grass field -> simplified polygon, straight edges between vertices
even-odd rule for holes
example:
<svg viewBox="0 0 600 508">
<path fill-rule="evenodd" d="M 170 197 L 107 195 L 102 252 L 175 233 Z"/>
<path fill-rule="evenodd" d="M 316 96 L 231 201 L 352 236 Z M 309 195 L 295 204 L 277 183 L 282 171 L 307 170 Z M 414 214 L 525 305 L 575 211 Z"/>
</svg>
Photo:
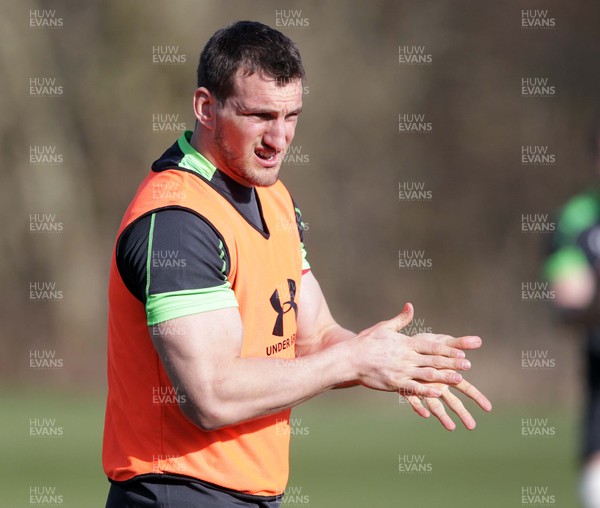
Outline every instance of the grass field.
<svg viewBox="0 0 600 508">
<path fill-rule="evenodd" d="M 473 433 L 461 428 L 452 433 L 443 430 L 437 422 L 422 420 L 390 393 L 353 397 L 349 391 L 327 394 L 296 409 L 293 414 L 292 471 L 284 506 L 351 508 L 386 507 L 502 508 L 532 506 L 576 507 L 576 454 L 577 434 L 576 419 L 554 410 L 496 407 L 490 415 L 477 413 L 478 427 Z M 108 486 L 100 465 L 100 455 L 104 402 L 100 396 L 3 391 L 1 464 L 2 492 L 0 506 L 10 508 L 37 506 L 54 506 L 81 508 L 103 507 Z M 545 427 L 555 429 L 550 436 L 522 437 L 522 418 L 548 418 Z M 62 436 L 30 436 L 30 419 L 55 419 L 54 428 L 62 428 Z M 51 488 L 60 503 L 30 504 L 30 488 L 32 488 Z M 546 504 L 522 503 L 522 488 L 546 488 Z"/>
</svg>

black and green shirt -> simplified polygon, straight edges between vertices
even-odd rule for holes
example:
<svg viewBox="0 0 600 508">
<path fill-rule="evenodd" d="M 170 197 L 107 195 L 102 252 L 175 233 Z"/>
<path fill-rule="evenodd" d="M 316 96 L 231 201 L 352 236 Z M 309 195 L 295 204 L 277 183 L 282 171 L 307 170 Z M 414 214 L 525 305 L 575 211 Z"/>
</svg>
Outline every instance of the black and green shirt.
<svg viewBox="0 0 600 508">
<path fill-rule="evenodd" d="M 593 189 L 580 194 L 571 199 L 563 208 L 558 218 L 555 234 L 552 241 L 551 252 L 544 266 L 545 277 L 549 282 L 554 282 L 585 266 L 593 266 L 600 257 L 600 190 Z"/>
<path fill-rule="evenodd" d="M 230 265 L 228 252 L 220 233 L 210 223 L 191 211 L 174 206 L 144 215 L 128 226 L 117 240 L 116 259 L 118 270 L 128 290 L 145 305 L 149 326 L 171 319 L 206 311 L 239 306 L 228 279 Z M 266 237 L 270 234 L 263 219 L 260 202 L 254 188 L 241 185 L 213 165 L 190 145 L 191 131 L 186 131 L 152 166 L 153 171 L 176 169 L 193 173 L 207 182 L 229 202 L 245 219 L 253 227 Z M 303 235 L 305 229 L 300 210 L 296 206 L 296 223 L 301 240 L 303 270 L 310 269 L 304 248 Z M 156 192 L 176 192 L 175 190 L 158 188 Z"/>
</svg>

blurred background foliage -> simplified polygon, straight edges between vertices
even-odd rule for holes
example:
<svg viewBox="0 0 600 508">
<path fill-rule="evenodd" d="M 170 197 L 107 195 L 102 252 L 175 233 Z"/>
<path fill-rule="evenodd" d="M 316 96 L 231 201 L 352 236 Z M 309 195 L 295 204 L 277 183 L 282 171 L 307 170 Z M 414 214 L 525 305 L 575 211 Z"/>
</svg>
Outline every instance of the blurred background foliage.
<svg viewBox="0 0 600 508">
<path fill-rule="evenodd" d="M 547 235 L 521 232 L 521 214 L 553 214 L 572 194 L 597 181 L 586 141 L 591 123 L 598 112 L 600 3 L 581 0 L 509 0 L 504 2 L 373 0 L 264 1 L 222 0 L 143 2 L 139 0 L 10 0 L 3 4 L 0 20 L 1 131 L 3 162 L 0 172 L 1 254 L 0 268 L 3 353 L 0 357 L 0 374 L 5 387 L 52 388 L 66 396 L 74 390 L 101 395 L 105 388 L 106 289 L 109 263 L 116 230 L 126 206 L 152 163 L 179 134 L 153 132 L 153 114 L 172 115 L 193 129 L 191 105 L 198 53 L 214 30 L 239 19 L 255 19 L 276 26 L 279 10 L 295 10 L 306 26 L 281 28 L 299 44 L 308 75 L 305 105 L 294 143 L 309 159 L 309 164 L 287 164 L 281 175 L 305 214 L 309 259 L 339 322 L 357 331 L 398 313 L 406 300 L 414 303 L 422 327 L 451 334 L 480 334 L 486 347 L 471 355 L 475 365 L 469 377 L 501 408 L 541 406 L 558 413 L 580 404 L 580 342 L 577 332 L 558 323 L 546 302 L 521 300 L 521 284 L 539 280 Z M 545 145 L 557 157 L 554 166 L 523 166 L 520 158 L 522 145 Z M 554 98 L 522 98 L 521 78 L 544 77 L 557 89 Z M 552 30 L 530 30 L 521 28 L 522 9 L 544 9 L 557 23 Z M 399 134 L 398 114 L 422 114 L 434 126 L 430 134 Z M 430 270 L 398 269 L 398 250 L 424 250 L 433 263 Z M 55 302 L 30 302 L 29 285 L 36 281 L 54 282 L 65 297 Z M 522 370 L 521 353 L 527 350 L 547 350 L 557 367 L 546 370 Z M 423 66 L 399 65 L 398 53 L 400 45 L 422 45 L 433 63 Z M 30 78 L 54 77 L 65 92 L 57 98 L 30 96 Z M 33 145 L 54 146 L 65 160 L 59 165 L 31 165 L 28 152 Z M 65 226 L 61 233 L 34 233 L 29 230 L 30 214 L 53 214 Z M 35 350 L 54 351 L 64 367 L 53 371 L 30 369 L 28 356 Z M 399 201 L 398 188 L 402 182 L 422 182 L 433 198 L 424 202 Z M 31 29 L 31 10 L 52 10 L 65 23 L 57 29 Z M 153 64 L 153 47 L 175 46 L 186 62 L 178 65 Z M 384 400 L 366 390 L 332 394 L 347 403 L 364 396 Z M 101 409 L 97 407 L 94 447 L 88 457 L 98 455 Z M 519 412 L 509 433 L 519 448 Z M 548 453 L 570 448 L 571 438 L 564 437 Z M 519 479 L 513 491 L 518 501 Z"/>
</svg>

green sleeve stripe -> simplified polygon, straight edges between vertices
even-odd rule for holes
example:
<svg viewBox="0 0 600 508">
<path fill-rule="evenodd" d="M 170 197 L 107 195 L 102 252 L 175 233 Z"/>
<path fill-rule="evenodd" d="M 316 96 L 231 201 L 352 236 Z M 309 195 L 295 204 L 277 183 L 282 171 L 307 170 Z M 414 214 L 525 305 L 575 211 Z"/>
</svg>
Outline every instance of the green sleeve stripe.
<svg viewBox="0 0 600 508">
<path fill-rule="evenodd" d="M 581 268 L 588 266 L 587 258 L 582 250 L 576 246 L 571 246 L 560 249 L 550 256 L 544 266 L 544 272 L 546 279 L 552 282 L 573 272 L 581 270 Z"/>
<path fill-rule="evenodd" d="M 221 270 L 220 270 L 223 275 L 226 275 L 227 269 L 226 255 L 225 252 L 223 243 L 220 239 L 219 242 L 220 256 L 219 256 L 223 263 Z"/>
<path fill-rule="evenodd" d="M 235 295 L 228 281 L 222 285 L 210 288 L 187 290 L 182 290 L 151 295 L 147 295 L 146 306 L 147 322 L 149 327 L 165 321 L 189 315 L 226 308 L 235 307 L 239 306 Z"/>
<path fill-rule="evenodd" d="M 303 230 L 305 227 L 302 217 L 302 213 L 301 210 L 297 207 L 294 208 L 296 214 L 299 216 L 300 222 L 300 226 Z"/>
<path fill-rule="evenodd" d="M 151 216 L 148 240 L 147 256 L 146 277 L 146 287 L 145 291 L 146 299 L 147 300 L 149 294 L 150 282 L 150 273 L 152 254 L 153 237 L 155 221 L 155 212 Z"/>
<path fill-rule="evenodd" d="M 307 259 L 307 253 L 303 242 L 302 244 L 301 242 L 302 265 L 302 270 L 306 270 L 311 269 L 311 267 Z"/>
</svg>

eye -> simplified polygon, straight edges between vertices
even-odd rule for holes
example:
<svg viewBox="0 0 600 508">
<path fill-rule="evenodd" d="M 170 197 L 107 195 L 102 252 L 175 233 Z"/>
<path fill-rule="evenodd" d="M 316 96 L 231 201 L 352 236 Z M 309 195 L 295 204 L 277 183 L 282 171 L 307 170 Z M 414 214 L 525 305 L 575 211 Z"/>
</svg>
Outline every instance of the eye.
<svg viewBox="0 0 600 508">
<path fill-rule="evenodd" d="M 272 116 L 267 113 L 255 112 L 251 112 L 249 113 L 245 113 L 244 116 L 245 116 L 261 120 L 270 120 Z"/>
</svg>

